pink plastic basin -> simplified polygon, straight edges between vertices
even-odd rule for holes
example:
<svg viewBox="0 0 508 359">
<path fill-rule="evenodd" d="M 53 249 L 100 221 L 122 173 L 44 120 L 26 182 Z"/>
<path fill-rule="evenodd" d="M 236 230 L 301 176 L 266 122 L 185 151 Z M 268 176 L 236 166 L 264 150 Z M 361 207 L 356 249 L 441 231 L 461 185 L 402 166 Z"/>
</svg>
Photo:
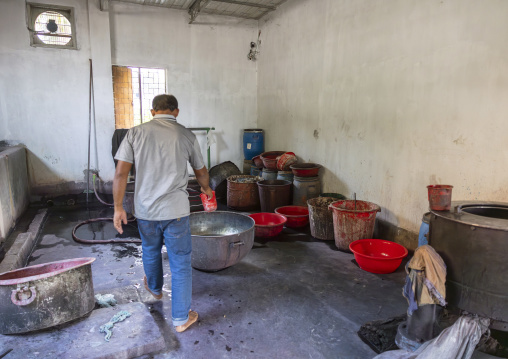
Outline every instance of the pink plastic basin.
<svg viewBox="0 0 508 359">
<path fill-rule="evenodd" d="M 377 239 L 360 239 L 351 243 L 349 247 L 353 253 L 358 264 L 363 270 L 373 273 L 381 274 L 392 273 L 400 266 L 403 258 L 407 256 L 408 252 L 406 248 L 397 243 L 385 240 Z"/>
<path fill-rule="evenodd" d="M 272 237 L 278 235 L 283 229 L 283 227 L 287 220 L 285 216 L 279 214 L 273 213 L 262 212 L 258 213 L 250 214 L 249 217 L 253 218 L 255 222 L 255 236 L 260 237 Z"/>
<path fill-rule="evenodd" d="M 289 227 L 294 228 L 306 226 L 309 222 L 309 211 L 307 207 L 301 206 L 282 206 L 284 207 L 279 207 L 275 209 L 275 213 L 283 215 L 287 218 L 286 226 Z"/>
</svg>

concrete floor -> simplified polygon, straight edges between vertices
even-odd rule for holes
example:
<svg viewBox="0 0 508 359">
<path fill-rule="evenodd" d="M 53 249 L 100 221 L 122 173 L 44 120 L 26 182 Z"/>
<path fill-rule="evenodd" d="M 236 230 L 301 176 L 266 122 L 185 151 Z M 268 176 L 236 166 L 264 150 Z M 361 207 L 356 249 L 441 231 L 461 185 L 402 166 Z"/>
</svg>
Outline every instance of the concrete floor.
<svg viewBox="0 0 508 359">
<path fill-rule="evenodd" d="M 142 285 L 143 272 L 140 246 L 132 244 L 115 244 L 85 245 L 74 242 L 71 236 L 72 228 L 81 221 L 91 218 L 112 217 L 112 210 L 101 205 L 88 206 L 80 205 L 51 207 L 36 247 L 29 259 L 29 265 L 80 257 L 96 257 L 92 267 L 95 293 L 113 293 L 120 304 L 140 301 L 146 305 L 164 338 L 165 348 L 142 358 L 371 358 L 377 355 L 356 336 L 360 326 L 369 321 L 388 318 L 405 313 L 408 306 L 401 294 L 405 275 L 402 265 L 395 273 L 384 275 L 371 274 L 360 269 L 353 261 L 354 255 L 338 251 L 332 241 L 321 241 L 311 238 L 309 226 L 301 230 L 286 229 L 276 238 L 269 240 L 256 238 L 253 249 L 240 263 L 218 272 L 212 273 L 193 270 L 193 309 L 199 313 L 199 322 L 183 333 L 176 333 L 171 325 L 171 295 L 169 266 L 166 266 L 163 301 L 155 301 Z M 118 236 L 111 222 L 86 225 L 78 229 L 78 236 L 83 238 L 108 239 Z M 138 237 L 136 227 L 131 227 L 125 232 L 128 237 Z M 111 340 L 128 342 L 130 338 L 117 335 Z M 130 317 L 131 325 L 136 323 L 136 318 Z"/>
</svg>

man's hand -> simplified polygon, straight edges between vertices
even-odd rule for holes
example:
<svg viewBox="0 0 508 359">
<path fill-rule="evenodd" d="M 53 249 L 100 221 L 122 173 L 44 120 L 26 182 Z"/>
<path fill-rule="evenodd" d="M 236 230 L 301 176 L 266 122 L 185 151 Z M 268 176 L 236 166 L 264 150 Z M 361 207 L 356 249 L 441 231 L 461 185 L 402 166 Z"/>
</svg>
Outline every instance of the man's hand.
<svg viewBox="0 0 508 359">
<path fill-rule="evenodd" d="M 122 223 L 127 225 L 127 215 L 124 209 L 123 208 L 118 210 L 115 209 L 113 220 L 113 223 L 116 230 L 121 234 L 123 234 Z"/>
<path fill-rule="evenodd" d="M 209 186 L 206 190 L 201 187 L 201 192 L 207 195 L 208 199 L 211 199 L 213 195 L 213 192 L 211 188 Z"/>
<path fill-rule="evenodd" d="M 207 170 L 205 166 L 201 169 L 194 169 L 194 172 L 196 176 L 196 179 L 201 187 L 201 192 L 207 195 L 208 199 L 211 199 L 213 195 L 212 190 L 209 185 L 209 175 Z"/>
<path fill-rule="evenodd" d="M 123 234 L 122 223 L 127 224 L 127 215 L 123 207 L 123 200 L 127 183 L 128 174 L 132 167 L 133 164 L 119 160 L 116 168 L 115 175 L 113 183 L 113 188 L 114 206 L 115 210 L 113 219 L 113 223 L 116 230 L 121 234 Z"/>
</svg>

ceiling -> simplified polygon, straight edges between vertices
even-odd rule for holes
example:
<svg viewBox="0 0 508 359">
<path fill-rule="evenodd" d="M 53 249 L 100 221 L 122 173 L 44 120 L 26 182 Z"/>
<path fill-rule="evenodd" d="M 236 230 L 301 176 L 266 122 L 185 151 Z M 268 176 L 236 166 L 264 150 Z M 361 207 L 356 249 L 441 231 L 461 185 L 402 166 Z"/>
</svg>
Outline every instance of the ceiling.
<svg viewBox="0 0 508 359">
<path fill-rule="evenodd" d="M 111 0 L 113 1 L 130 3 L 148 6 L 155 6 L 181 10 L 186 10 L 190 15 L 189 23 L 194 22 L 200 14 L 209 14 L 229 16 L 233 17 L 258 20 L 270 12 L 275 10 L 279 6 L 288 0 Z M 101 3 L 107 3 L 108 0 L 101 0 Z"/>
</svg>

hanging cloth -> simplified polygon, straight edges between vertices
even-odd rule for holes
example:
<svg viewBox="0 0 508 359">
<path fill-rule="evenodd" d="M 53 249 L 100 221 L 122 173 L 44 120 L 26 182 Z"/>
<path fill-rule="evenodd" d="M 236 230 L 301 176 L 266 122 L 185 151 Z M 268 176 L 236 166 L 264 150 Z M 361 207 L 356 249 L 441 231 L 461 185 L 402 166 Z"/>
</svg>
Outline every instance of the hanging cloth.
<svg viewBox="0 0 508 359">
<path fill-rule="evenodd" d="M 409 302 L 408 315 L 411 315 L 418 306 L 430 304 L 438 304 L 442 306 L 446 306 L 446 290 L 445 286 L 446 278 L 446 266 L 443 260 L 431 245 L 424 245 L 417 248 L 412 259 L 407 263 L 406 268 L 407 276 L 405 285 L 403 289 L 403 295 Z"/>
</svg>

